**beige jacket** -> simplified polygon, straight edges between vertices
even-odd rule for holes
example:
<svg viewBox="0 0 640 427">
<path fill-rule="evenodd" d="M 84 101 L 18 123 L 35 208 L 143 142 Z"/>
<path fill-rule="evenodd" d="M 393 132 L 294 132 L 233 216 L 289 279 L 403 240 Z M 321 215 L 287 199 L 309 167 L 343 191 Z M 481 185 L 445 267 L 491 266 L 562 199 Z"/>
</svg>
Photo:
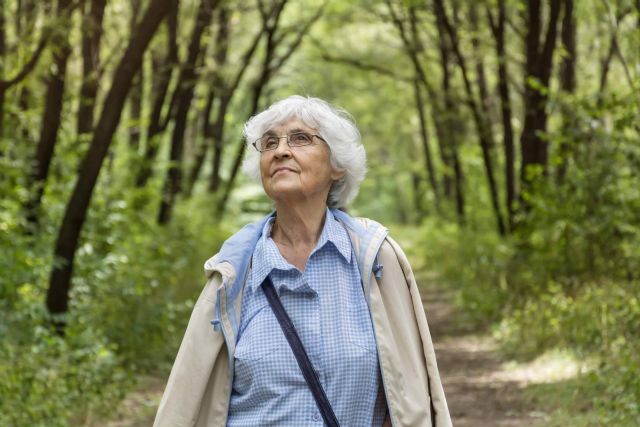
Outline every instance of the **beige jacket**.
<svg viewBox="0 0 640 427">
<path fill-rule="evenodd" d="M 435 411 L 435 427 L 448 427 L 452 425 L 437 366 L 434 349 L 420 295 L 409 262 L 397 243 L 387 236 L 387 229 L 370 220 L 355 220 L 342 212 L 334 211 L 334 215 L 341 221 L 349 233 L 357 257 L 374 327 L 385 394 L 393 426 L 432 426 L 431 403 Z M 264 220 L 247 231 L 243 228 L 244 237 L 238 238 L 244 245 L 235 242 L 205 263 L 208 280 L 194 308 L 155 419 L 154 427 L 206 427 L 225 426 L 233 379 L 233 357 L 247 262 L 242 261 L 248 250 L 254 247 Z M 221 254 L 239 251 L 237 247 L 244 248 L 245 254 L 238 257 L 237 253 L 225 256 Z M 240 281 L 235 273 L 243 269 Z"/>
</svg>

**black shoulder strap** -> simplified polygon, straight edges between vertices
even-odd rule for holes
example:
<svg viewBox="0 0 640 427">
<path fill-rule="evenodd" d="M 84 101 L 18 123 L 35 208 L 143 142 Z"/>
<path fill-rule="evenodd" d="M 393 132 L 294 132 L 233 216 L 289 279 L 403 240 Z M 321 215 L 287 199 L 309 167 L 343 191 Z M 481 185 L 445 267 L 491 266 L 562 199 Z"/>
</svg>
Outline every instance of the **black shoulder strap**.
<svg viewBox="0 0 640 427">
<path fill-rule="evenodd" d="M 317 405 L 321 413 L 325 423 L 330 427 L 339 427 L 338 421 L 315 371 L 291 320 L 283 307 L 281 302 L 269 277 L 267 276 L 261 285 L 269 303 L 280 325 L 293 352 L 304 377 L 313 395 Z"/>
</svg>

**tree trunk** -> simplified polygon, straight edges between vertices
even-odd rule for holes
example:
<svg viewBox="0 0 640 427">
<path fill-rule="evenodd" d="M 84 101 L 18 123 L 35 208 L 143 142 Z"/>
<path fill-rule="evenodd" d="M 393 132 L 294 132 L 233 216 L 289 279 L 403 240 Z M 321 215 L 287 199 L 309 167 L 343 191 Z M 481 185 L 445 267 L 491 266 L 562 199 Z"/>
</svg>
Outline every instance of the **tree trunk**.
<svg viewBox="0 0 640 427">
<path fill-rule="evenodd" d="M 426 118 L 419 80 L 416 78 L 413 85 L 415 101 L 417 109 L 420 126 L 420 138 L 424 154 L 425 165 L 428 177 L 434 196 L 434 203 L 437 211 L 439 211 L 439 198 L 438 185 L 436 181 L 435 170 L 433 164 L 432 156 L 429 144 L 427 124 Z"/>
<path fill-rule="evenodd" d="M 163 112 L 174 67 L 178 63 L 177 32 L 177 6 L 169 11 L 167 19 L 167 52 L 164 58 L 152 51 L 152 64 L 155 71 L 152 76 L 152 91 L 155 95 L 152 102 L 151 112 L 147 129 L 146 144 L 141 164 L 135 179 L 135 185 L 138 189 L 144 187 L 153 174 L 153 164 L 159 148 L 159 139 L 160 135 L 166 128 L 171 112 L 171 104 L 168 109 L 169 110 L 163 117 Z"/>
<path fill-rule="evenodd" d="M 229 95 L 225 94 L 220 100 L 219 106 L 216 119 L 212 127 L 212 131 L 211 138 L 213 142 L 213 151 L 212 166 L 213 166 L 209 189 L 212 193 L 218 191 L 221 183 L 220 174 L 224 144 L 224 122 L 230 99 Z"/>
<path fill-rule="evenodd" d="M 426 117 L 420 86 L 420 80 L 417 75 L 413 81 L 414 96 L 418 113 L 420 128 L 420 134 L 424 156 L 425 164 L 429 181 L 432 189 L 436 211 L 440 213 L 440 193 L 438 189 L 437 179 L 430 147 Z M 418 54 L 421 49 L 421 41 L 420 43 L 417 27 L 417 18 L 415 9 L 412 5 L 409 9 L 410 23 L 412 45 L 410 51 L 414 58 L 412 62 L 415 68 L 416 64 L 420 64 Z"/>
<path fill-rule="evenodd" d="M 227 86 L 218 75 L 215 80 L 220 83 L 220 87 L 219 106 L 214 123 L 211 127 L 211 140 L 213 143 L 212 174 L 209 181 L 209 192 L 216 192 L 220 189 L 221 181 L 220 173 L 224 148 L 224 126 L 226 113 L 233 97 L 237 91 L 239 84 L 256 52 L 263 33 L 266 29 L 262 28 L 255 36 L 252 42 L 242 57 L 241 65 L 234 80 Z M 228 43 L 228 34 L 226 30 L 223 34 L 218 35 L 219 42 L 224 42 L 222 46 L 225 50 L 217 52 L 217 63 L 226 63 L 226 50 Z"/>
<path fill-rule="evenodd" d="M 228 8 L 224 6 L 219 9 L 218 20 L 218 28 L 215 39 L 215 51 L 214 56 L 216 68 L 213 78 L 213 84 L 210 88 L 203 117 L 203 135 L 202 142 L 196 153 L 193 166 L 190 172 L 186 195 L 190 196 L 200 173 L 209 145 L 212 144 L 214 149 L 213 168 L 211 183 L 214 187 L 212 191 L 217 191 L 219 182 L 219 171 L 223 147 L 225 117 L 232 97 L 237 85 L 228 86 L 223 77 L 223 71 L 227 63 L 227 56 L 229 44 L 229 20 L 230 16 Z M 218 104 L 216 119 L 212 125 L 211 121 L 211 114 L 213 103 L 217 98 Z M 236 73 L 236 81 L 242 78 L 248 62 Z M 254 46 L 252 53 L 256 50 Z"/>
<path fill-rule="evenodd" d="M 435 0 L 434 3 L 436 11 L 436 19 L 441 22 L 441 26 L 448 34 L 452 49 L 458 61 L 466 93 L 466 102 L 472 113 L 478 134 L 478 137 L 482 152 L 487 180 L 498 231 L 500 235 L 506 235 L 506 229 L 500 207 L 498 192 L 493 170 L 493 164 L 491 152 L 492 145 L 493 147 L 491 130 L 486 118 L 486 113 L 476 101 L 467 70 L 465 57 L 462 54 L 459 45 L 456 31 L 452 26 L 447 17 L 442 0 Z"/>
<path fill-rule="evenodd" d="M 443 175 L 443 190 L 448 199 L 455 203 L 458 222 L 461 226 L 466 223 L 463 180 L 464 181 L 462 168 L 458 152 L 459 141 L 462 134 L 462 124 L 460 120 L 460 115 L 451 85 L 451 72 L 450 45 L 447 41 L 446 32 L 440 20 L 436 20 L 438 32 L 438 46 L 442 71 L 443 102 L 444 106 L 435 111 L 434 121 L 439 144 L 440 156 L 445 168 Z M 436 99 L 435 95 L 431 98 Z"/>
<path fill-rule="evenodd" d="M 40 138 L 36 150 L 35 161 L 29 175 L 29 183 L 32 193 L 25 207 L 29 231 L 34 231 L 38 224 L 38 213 L 55 147 L 60 126 L 65 86 L 65 77 L 68 58 L 71 52 L 68 32 L 64 31 L 58 34 L 56 49 L 53 54 L 53 62 L 50 73 L 46 81 L 46 88 L 45 103 L 40 133 Z M 57 0 L 57 17 L 66 25 L 70 25 L 70 15 L 72 4 L 71 0 Z"/>
<path fill-rule="evenodd" d="M 144 58 L 143 62 L 133 82 L 129 99 L 129 114 L 130 118 L 129 133 L 129 145 L 133 152 L 137 154 L 139 147 L 142 134 L 142 127 L 141 123 L 142 113 L 144 86 Z M 134 32 L 140 14 L 141 4 L 141 0 L 132 1 L 131 31 Z"/>
<path fill-rule="evenodd" d="M 469 19 L 471 26 L 471 33 L 472 53 L 475 64 L 476 74 L 476 80 L 480 97 L 479 104 L 486 122 L 489 128 L 493 122 L 492 118 L 491 109 L 492 102 L 487 83 L 482 50 L 482 46 L 480 40 L 480 28 L 478 20 L 477 5 L 474 1 L 469 4 Z M 494 143 L 493 138 L 489 142 Z M 491 146 L 492 151 L 495 147 Z"/>
<path fill-rule="evenodd" d="M 0 0 L 0 80 L 4 80 L 4 66 L 6 62 L 5 55 L 6 55 L 6 51 L 5 8 L 5 0 Z M 5 90 L 0 87 L 0 157 L 4 154 L 3 148 L 4 126 L 4 116 L 5 94 Z"/>
<path fill-rule="evenodd" d="M 214 101 L 217 99 L 217 89 L 214 84 L 209 87 L 206 102 L 200 118 L 202 125 L 201 137 L 199 142 L 195 149 L 195 154 L 184 191 L 185 198 L 189 198 L 192 196 L 195 185 L 198 178 L 210 145 L 211 133 L 212 135 L 210 118 L 212 113 Z"/>
<path fill-rule="evenodd" d="M 216 213 L 220 218 L 226 208 L 226 205 L 232 191 L 234 182 L 241 165 L 245 150 L 246 144 L 242 137 L 238 144 L 234 157 L 234 161 L 232 165 L 230 177 L 225 188 L 222 196 L 217 203 Z M 252 105 L 249 113 L 247 117 L 249 118 L 256 114 L 258 110 L 259 102 L 264 87 L 268 81 L 268 77 L 266 80 L 262 78 L 253 86 L 252 97 Z"/>
<path fill-rule="evenodd" d="M 139 71 L 135 77 L 133 82 L 129 99 L 129 114 L 130 118 L 129 133 L 129 146 L 134 153 L 137 153 L 140 146 L 142 131 L 141 123 L 142 119 L 142 108 L 144 85 L 144 67 L 141 67 Z"/>
<path fill-rule="evenodd" d="M 81 45 L 83 70 L 77 121 L 77 134 L 80 135 L 92 132 L 93 128 L 93 119 L 96 99 L 98 88 L 100 57 L 100 43 L 103 31 L 102 25 L 106 0 L 91 0 L 88 10 L 83 10 L 82 25 L 82 38 Z"/>
<path fill-rule="evenodd" d="M 560 89 L 566 94 L 574 94 L 576 86 L 576 24 L 574 16 L 574 4 L 573 0 L 563 0 L 564 6 L 564 12 L 561 31 L 561 42 L 566 53 L 560 65 Z M 575 117 L 570 107 L 566 106 L 562 107 L 563 133 L 564 137 L 559 147 L 560 164 L 558 165 L 557 176 L 559 182 L 563 182 L 565 177 L 568 161 L 570 154 L 571 148 L 566 139 L 575 123 Z"/>
<path fill-rule="evenodd" d="M 557 23 L 561 8 L 561 0 L 550 0 L 549 15 L 544 43 L 541 50 L 540 41 L 542 29 L 540 0 L 529 0 L 527 4 L 527 24 L 526 51 L 524 107 L 524 123 L 520 141 L 521 149 L 521 190 L 520 197 L 523 208 L 527 209 L 528 204 L 522 196 L 524 192 L 528 191 L 534 178 L 539 172 L 546 175 L 548 159 L 548 144 L 543 135 L 546 131 L 547 117 L 546 107 L 548 95 L 546 91 L 548 87 L 552 68 L 553 53 L 556 45 Z"/>
<path fill-rule="evenodd" d="M 512 229 L 514 224 L 516 195 L 515 161 L 514 134 L 512 124 L 512 112 L 510 98 L 509 81 L 505 43 L 505 31 L 507 19 L 506 13 L 505 0 L 498 0 L 498 16 L 497 23 L 493 22 L 491 12 L 487 8 L 487 13 L 496 44 L 496 52 L 498 60 L 498 89 L 501 105 L 501 113 L 503 133 L 503 142 L 505 170 L 506 204 L 507 208 L 509 229 Z"/>
<path fill-rule="evenodd" d="M 220 184 L 220 169 L 224 145 L 224 124 L 227 111 L 236 88 L 227 88 L 220 73 L 216 73 L 215 80 L 219 93 L 219 104 L 215 120 L 211 128 L 211 140 L 213 143 L 212 174 L 210 182 L 210 191 L 214 192 L 218 191 Z M 221 68 L 226 64 L 228 47 L 228 15 L 223 8 L 219 17 L 219 29 L 217 39 L 216 65 Z M 243 74 L 249 63 L 247 60 L 246 65 L 239 71 Z M 253 55 L 254 49 L 250 54 Z"/>
<path fill-rule="evenodd" d="M 601 64 L 600 78 L 598 94 L 598 103 L 601 105 L 606 88 L 608 75 L 613 57 L 619 50 L 619 46 L 617 40 L 618 25 L 613 25 L 609 39 L 609 45 L 606 56 L 600 60 L 600 66 Z M 618 23 L 632 10 L 623 8 L 619 10 L 615 17 L 615 22 Z M 640 10 L 638 10 L 637 16 L 638 16 L 637 20 L 640 24 Z M 640 8 L 640 0 L 637 0 L 637 9 Z M 563 23 L 563 30 L 564 28 L 564 21 Z"/>
<path fill-rule="evenodd" d="M 417 26 L 417 18 L 415 9 L 412 5 L 408 7 L 410 31 L 405 28 L 404 20 L 400 18 L 396 12 L 392 3 L 387 1 L 387 7 L 391 15 L 393 22 L 399 33 L 403 42 L 404 49 L 411 61 L 414 70 L 413 89 L 420 126 L 420 134 L 425 162 L 425 168 L 434 197 L 434 203 L 437 211 L 440 212 L 440 192 L 438 188 L 437 180 L 429 143 L 427 124 L 423 101 L 420 86 L 421 82 L 427 91 L 429 96 L 432 100 L 436 99 L 434 91 L 426 77 L 424 70 L 420 61 L 419 54 L 422 50 L 422 45 L 420 41 Z"/>
<path fill-rule="evenodd" d="M 36 2 L 33 0 L 18 0 L 18 6 L 16 24 L 16 32 L 20 37 L 21 40 L 31 41 L 34 24 L 37 15 Z M 22 114 L 26 115 L 30 107 L 31 99 L 31 90 L 28 82 L 24 82 L 19 89 L 18 102 L 19 109 Z M 23 141 L 27 142 L 30 146 L 34 145 L 28 124 L 18 122 L 19 127 L 17 130 L 21 135 Z"/>
<path fill-rule="evenodd" d="M 218 0 L 201 0 L 190 42 L 187 59 L 182 68 L 177 83 L 175 99 L 175 119 L 169 157 L 170 162 L 165 181 L 162 198 L 158 215 L 158 224 L 165 224 L 170 221 L 174 204 L 177 196 L 180 191 L 182 176 L 182 166 L 184 138 L 188 116 L 198 77 L 196 73 L 196 65 L 200 56 L 202 36 L 206 27 L 211 23 L 211 19 Z"/>
<path fill-rule="evenodd" d="M 51 272 L 46 304 L 59 333 L 64 333 L 65 321 L 59 316 L 67 312 L 74 258 L 79 241 L 80 234 L 85 220 L 94 188 L 114 133 L 119 123 L 123 106 L 135 75 L 141 66 L 143 54 L 162 20 L 173 7 L 177 7 L 178 0 L 150 0 L 149 5 L 140 23 L 131 38 L 123 56 L 114 72 L 112 83 L 103 104 L 103 108 L 98 121 L 87 153 L 83 161 L 74 190 L 67 205 L 55 245 L 54 262 Z"/>
</svg>

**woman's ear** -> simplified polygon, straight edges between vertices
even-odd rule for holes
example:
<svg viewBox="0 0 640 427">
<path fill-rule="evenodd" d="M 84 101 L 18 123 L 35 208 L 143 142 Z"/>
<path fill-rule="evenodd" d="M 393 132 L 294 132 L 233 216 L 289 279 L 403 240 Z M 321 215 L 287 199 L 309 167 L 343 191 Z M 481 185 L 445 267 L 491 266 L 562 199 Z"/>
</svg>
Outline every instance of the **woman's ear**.
<svg viewBox="0 0 640 427">
<path fill-rule="evenodd" d="M 333 182 L 335 182 L 340 181 L 344 176 L 346 172 L 344 171 L 338 171 L 334 169 L 333 171 L 332 169 L 331 178 Z"/>
</svg>

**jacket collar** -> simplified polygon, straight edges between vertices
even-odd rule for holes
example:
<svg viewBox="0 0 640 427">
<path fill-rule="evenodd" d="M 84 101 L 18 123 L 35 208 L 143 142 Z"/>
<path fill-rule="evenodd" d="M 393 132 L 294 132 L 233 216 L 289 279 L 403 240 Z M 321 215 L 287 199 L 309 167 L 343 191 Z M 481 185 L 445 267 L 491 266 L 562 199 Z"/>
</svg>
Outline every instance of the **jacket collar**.
<svg viewBox="0 0 640 427">
<path fill-rule="evenodd" d="M 225 313 L 229 320 L 231 330 L 223 330 L 226 340 L 232 342 L 231 350 L 234 346 L 239 326 L 240 314 L 240 296 L 243 289 L 251 258 L 255 247 L 263 232 L 265 225 L 274 214 L 273 212 L 259 221 L 245 226 L 222 245 L 220 252 L 205 262 L 205 272 L 209 278 L 216 272 L 222 275 L 222 285 L 218 291 L 215 310 L 215 317 L 211 322 L 217 330 L 222 322 L 221 302 L 224 298 Z M 377 263 L 376 258 L 379 249 L 387 235 L 388 230 L 377 222 L 366 219 L 355 219 L 346 213 L 337 209 L 330 209 L 331 213 L 347 230 L 359 269 L 366 298 L 369 303 L 371 275 L 373 271 L 378 276 L 383 268 Z"/>
</svg>

